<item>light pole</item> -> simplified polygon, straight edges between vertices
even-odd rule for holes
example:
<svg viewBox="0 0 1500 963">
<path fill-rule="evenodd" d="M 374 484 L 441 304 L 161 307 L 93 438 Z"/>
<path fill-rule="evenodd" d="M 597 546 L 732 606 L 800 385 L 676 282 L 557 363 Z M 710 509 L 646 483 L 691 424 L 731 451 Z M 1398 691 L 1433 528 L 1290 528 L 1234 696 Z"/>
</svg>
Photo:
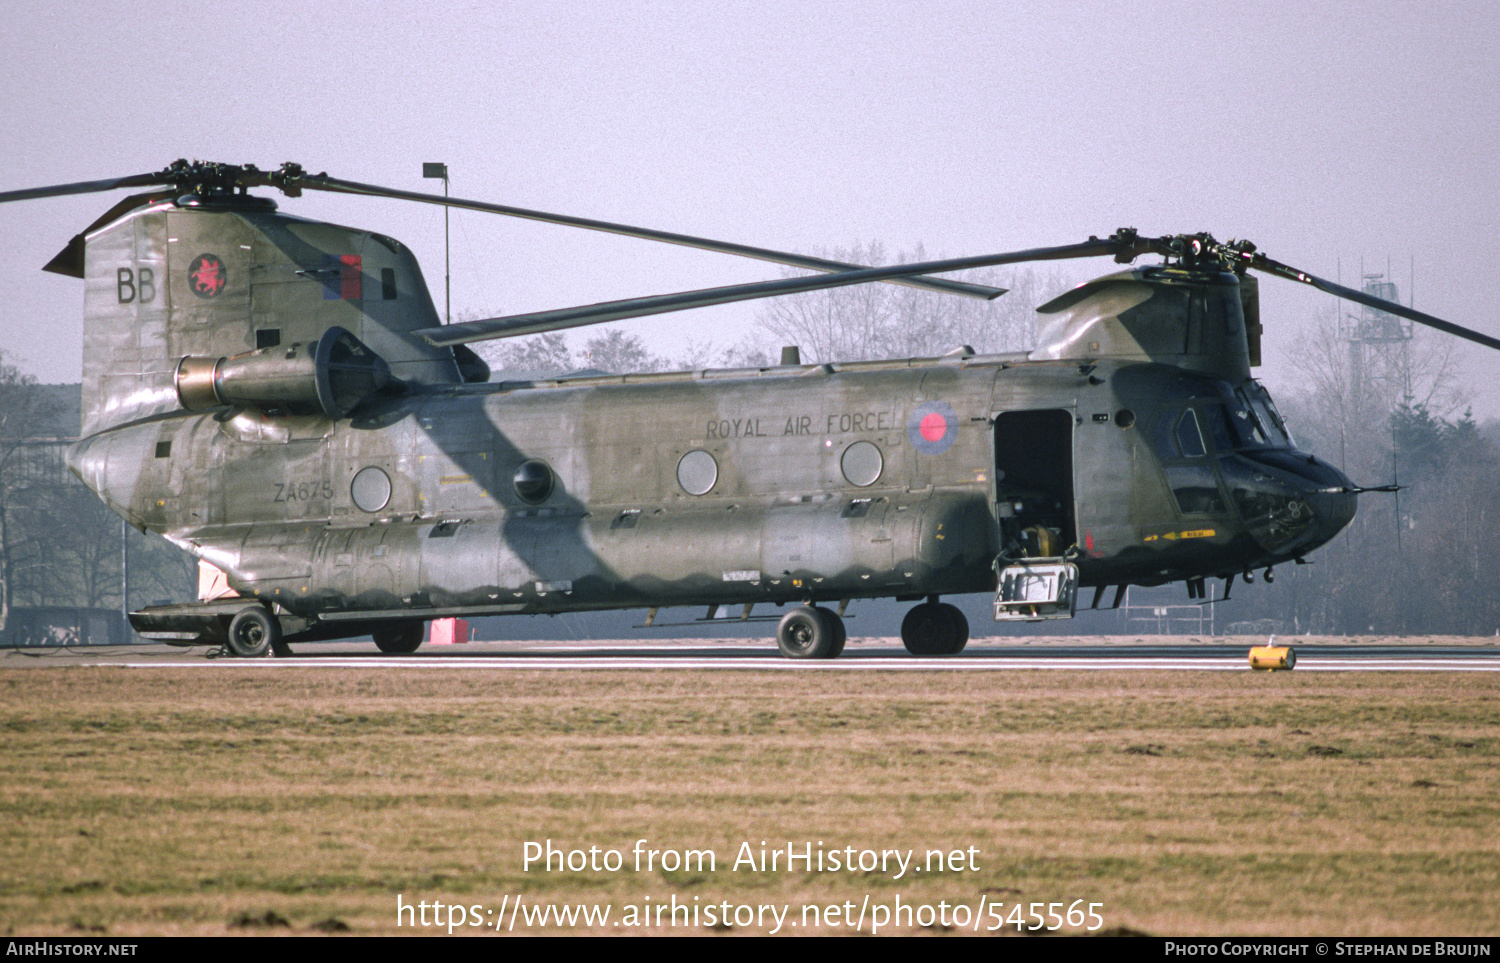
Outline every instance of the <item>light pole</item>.
<svg viewBox="0 0 1500 963">
<path fill-rule="evenodd" d="M 451 323 L 451 276 L 449 262 L 449 209 L 446 203 L 444 209 L 445 231 L 445 324 Z M 423 179 L 442 179 L 444 183 L 444 193 L 445 201 L 449 196 L 449 181 L 446 163 L 434 162 L 423 162 Z"/>
<path fill-rule="evenodd" d="M 122 615 L 125 627 L 125 638 L 128 642 L 133 640 L 129 619 L 129 584 L 128 567 L 129 563 L 128 542 L 129 523 L 122 518 L 121 523 L 120 551 L 121 555 L 121 573 Z"/>
</svg>

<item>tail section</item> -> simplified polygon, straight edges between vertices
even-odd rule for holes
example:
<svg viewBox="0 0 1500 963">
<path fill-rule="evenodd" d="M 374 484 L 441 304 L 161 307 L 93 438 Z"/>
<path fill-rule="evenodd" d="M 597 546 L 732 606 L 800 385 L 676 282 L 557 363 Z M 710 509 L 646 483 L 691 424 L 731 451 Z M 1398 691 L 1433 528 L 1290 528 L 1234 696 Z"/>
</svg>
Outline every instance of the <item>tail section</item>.
<svg viewBox="0 0 1500 963">
<path fill-rule="evenodd" d="M 185 407 L 178 383 L 179 368 L 197 371 L 251 352 L 269 360 L 279 348 L 314 357 L 320 344 L 358 345 L 385 363 L 391 382 L 452 383 L 464 380 L 452 349 L 435 347 L 410 332 L 440 324 L 416 260 L 401 243 L 378 234 L 280 215 L 269 200 L 242 195 L 192 207 L 160 199 L 131 210 L 85 237 L 84 275 L 86 280 L 83 399 L 83 434 Z M 232 400 L 255 403 L 242 393 Z M 249 361 L 251 370 L 270 361 Z"/>
</svg>

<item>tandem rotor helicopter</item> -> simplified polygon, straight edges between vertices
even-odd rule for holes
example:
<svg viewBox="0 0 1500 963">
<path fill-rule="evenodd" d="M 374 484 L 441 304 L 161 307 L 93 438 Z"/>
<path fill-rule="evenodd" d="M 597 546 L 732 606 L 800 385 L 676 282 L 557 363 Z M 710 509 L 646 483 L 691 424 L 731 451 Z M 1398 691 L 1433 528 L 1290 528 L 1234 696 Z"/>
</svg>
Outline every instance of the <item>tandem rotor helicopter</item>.
<svg viewBox="0 0 1500 963">
<path fill-rule="evenodd" d="M 887 597 L 916 603 L 901 625 L 904 646 L 915 655 L 957 654 L 969 639 L 966 617 L 942 595 L 994 592 L 995 619 L 1071 618 L 1086 587 L 1097 609 L 1107 589 L 1185 581 L 1191 598 L 1204 598 L 1205 583 L 1296 560 L 1334 537 L 1353 517 L 1358 489 L 1337 469 L 1295 448 L 1267 392 L 1251 378 L 1261 334 L 1255 271 L 1289 279 L 1499 349 L 1496 339 L 1284 266 L 1245 241 L 1222 243 L 1205 234 L 1147 238 L 1130 229 L 1076 244 L 873 269 L 646 229 L 362 184 L 304 171 L 179 161 L 158 173 L 0 193 L 0 202 L 139 187 L 70 242 L 45 269 L 85 280 L 83 434 L 67 456 L 75 474 L 133 527 L 156 532 L 224 574 L 228 595 L 130 613 L 141 635 L 186 644 L 225 644 L 240 657 L 287 653 L 291 642 L 372 636 L 384 652 L 413 652 L 432 618 L 632 608 L 691 607 L 792 606 L 778 621 L 777 645 L 788 658 L 837 658 L 845 644 L 843 613 L 851 600 Z M 1042 305 L 1040 346 L 1027 354 L 979 355 L 964 346 L 938 358 L 802 365 L 790 349 L 779 366 L 491 383 L 487 366 L 466 344 L 716 304 L 864 283 L 900 283 L 985 299 L 1004 291 L 929 276 L 997 264 L 1103 256 L 1127 266 L 1144 254 L 1164 259 L 1094 279 Z M 442 326 L 413 255 L 385 235 L 287 216 L 258 187 L 396 198 L 539 220 L 767 260 L 825 273 Z"/>
</svg>

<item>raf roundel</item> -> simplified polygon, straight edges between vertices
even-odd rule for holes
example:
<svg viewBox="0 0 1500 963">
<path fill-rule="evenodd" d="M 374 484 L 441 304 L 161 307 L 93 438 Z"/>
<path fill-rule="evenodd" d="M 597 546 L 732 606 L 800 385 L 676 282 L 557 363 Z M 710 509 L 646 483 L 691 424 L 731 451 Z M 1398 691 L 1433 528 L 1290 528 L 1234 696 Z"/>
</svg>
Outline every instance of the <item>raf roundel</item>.
<svg viewBox="0 0 1500 963">
<path fill-rule="evenodd" d="M 914 447 L 923 454 L 936 455 L 946 452 L 956 440 L 957 417 L 951 406 L 945 401 L 930 401 L 922 404 L 913 409 L 908 420 L 907 435 Z"/>
</svg>

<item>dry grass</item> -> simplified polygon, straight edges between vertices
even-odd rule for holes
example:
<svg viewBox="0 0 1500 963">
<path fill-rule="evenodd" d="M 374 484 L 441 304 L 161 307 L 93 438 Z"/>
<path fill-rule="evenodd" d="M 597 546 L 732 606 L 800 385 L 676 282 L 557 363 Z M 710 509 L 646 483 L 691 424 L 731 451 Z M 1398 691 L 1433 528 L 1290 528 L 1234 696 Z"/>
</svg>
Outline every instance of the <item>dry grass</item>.
<svg viewBox="0 0 1500 963">
<path fill-rule="evenodd" d="M 8 933 L 201 934 L 259 932 L 234 920 L 283 917 L 296 932 L 333 918 L 362 934 L 396 932 L 395 897 L 497 908 L 507 894 L 541 902 L 637 903 L 669 899 L 755 903 L 975 901 L 1101 901 L 1105 923 L 1160 934 L 1495 935 L 1494 891 L 1500 879 L 1500 706 L 1493 677 L 1477 674 L 1026 673 L 546 672 L 51 667 L 0 673 L 0 929 Z M 980 870 L 891 880 L 877 874 L 730 871 L 740 842 L 882 849 L 978 848 Z M 711 848 L 720 857 L 716 872 L 524 873 L 522 843 L 549 838 L 561 847 L 629 849 L 641 837 L 664 849 Z"/>
</svg>

